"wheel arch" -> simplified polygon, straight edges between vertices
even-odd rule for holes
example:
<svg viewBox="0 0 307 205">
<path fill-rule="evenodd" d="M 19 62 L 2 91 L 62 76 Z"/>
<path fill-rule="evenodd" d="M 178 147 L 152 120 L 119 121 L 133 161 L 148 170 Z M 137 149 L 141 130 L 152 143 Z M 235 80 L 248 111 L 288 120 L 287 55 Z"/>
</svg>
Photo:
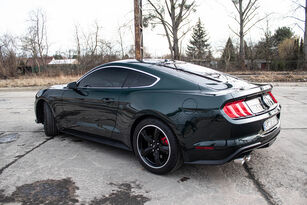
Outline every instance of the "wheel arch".
<svg viewBox="0 0 307 205">
<path fill-rule="evenodd" d="M 48 100 L 43 99 L 39 99 L 36 104 L 35 113 L 36 111 L 36 122 L 39 123 L 44 123 L 44 103 L 47 103 L 48 105 L 51 109 L 53 115 L 54 115 L 54 111 L 53 110 L 47 101 Z"/>
<path fill-rule="evenodd" d="M 139 123 L 145 119 L 149 118 L 153 118 L 161 121 L 171 129 L 169 130 L 171 130 L 178 141 L 181 147 L 180 142 L 178 138 L 178 136 L 180 133 L 176 130 L 176 126 L 169 120 L 167 118 L 157 114 L 158 113 L 151 112 L 153 113 L 144 113 L 140 115 L 138 115 L 136 119 L 132 124 L 132 125 L 130 129 L 130 142 L 132 150 L 134 150 L 133 147 L 133 135 L 136 128 Z"/>
</svg>

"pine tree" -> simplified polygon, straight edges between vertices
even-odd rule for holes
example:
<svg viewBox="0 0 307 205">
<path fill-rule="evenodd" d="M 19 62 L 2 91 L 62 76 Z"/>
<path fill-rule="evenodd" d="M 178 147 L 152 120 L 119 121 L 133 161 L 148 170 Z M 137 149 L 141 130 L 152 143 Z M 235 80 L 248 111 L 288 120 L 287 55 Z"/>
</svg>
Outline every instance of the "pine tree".
<svg viewBox="0 0 307 205">
<path fill-rule="evenodd" d="M 228 71 L 230 64 L 230 62 L 234 62 L 236 59 L 236 52 L 232 42 L 231 38 L 229 37 L 226 44 L 224 49 L 223 52 L 222 57 L 221 57 L 223 61 L 225 64 L 226 71 Z"/>
<path fill-rule="evenodd" d="M 204 27 L 204 26 L 199 18 L 198 22 L 196 24 L 193 29 L 193 32 L 192 37 L 190 41 L 186 52 L 188 57 L 194 59 L 199 59 L 199 60 L 207 58 L 210 51 L 210 47 L 208 35 Z"/>
<path fill-rule="evenodd" d="M 232 62 L 236 60 L 236 52 L 232 42 L 232 39 L 229 37 L 225 46 L 224 51 L 223 49 L 222 59 L 225 60 L 227 59 L 228 61 Z"/>
</svg>

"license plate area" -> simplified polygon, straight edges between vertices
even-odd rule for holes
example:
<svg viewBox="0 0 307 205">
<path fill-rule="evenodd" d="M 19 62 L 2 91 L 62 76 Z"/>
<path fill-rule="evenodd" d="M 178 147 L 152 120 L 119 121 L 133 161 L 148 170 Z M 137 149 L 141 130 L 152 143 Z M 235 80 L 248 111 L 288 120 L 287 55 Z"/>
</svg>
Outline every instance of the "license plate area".
<svg viewBox="0 0 307 205">
<path fill-rule="evenodd" d="M 263 130 L 266 131 L 270 130 L 271 129 L 278 124 L 278 120 L 277 116 L 275 116 L 273 117 L 268 119 L 264 122 L 263 126 Z"/>
<path fill-rule="evenodd" d="M 260 98 L 256 98 L 251 100 L 246 101 L 246 103 L 249 108 L 252 112 L 252 113 L 256 114 L 261 112 L 265 110 L 261 103 Z"/>
</svg>

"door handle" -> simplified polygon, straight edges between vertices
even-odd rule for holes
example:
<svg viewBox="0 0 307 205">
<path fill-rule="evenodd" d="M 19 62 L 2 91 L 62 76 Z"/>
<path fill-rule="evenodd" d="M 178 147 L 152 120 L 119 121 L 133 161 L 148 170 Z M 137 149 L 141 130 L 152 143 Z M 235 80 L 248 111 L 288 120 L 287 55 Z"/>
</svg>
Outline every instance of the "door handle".
<svg viewBox="0 0 307 205">
<path fill-rule="evenodd" d="M 110 103 L 115 101 L 115 99 L 113 98 L 102 98 L 101 101 L 105 103 Z"/>
</svg>

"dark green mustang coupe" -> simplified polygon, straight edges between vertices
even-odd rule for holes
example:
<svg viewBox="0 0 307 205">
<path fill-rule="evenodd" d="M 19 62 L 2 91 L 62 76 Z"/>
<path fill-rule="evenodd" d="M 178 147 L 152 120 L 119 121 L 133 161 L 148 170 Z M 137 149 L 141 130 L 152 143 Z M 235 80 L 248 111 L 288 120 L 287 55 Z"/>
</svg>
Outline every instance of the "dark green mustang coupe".
<svg viewBox="0 0 307 205">
<path fill-rule="evenodd" d="M 158 174 L 164 174 L 179 168 L 183 163 L 194 164 L 223 164 L 234 160 L 242 164 L 250 159 L 250 153 L 255 149 L 267 147 L 273 143 L 280 131 L 280 111 L 281 107 L 271 92 L 273 86 L 267 85 L 252 84 L 229 75 L 207 68 L 179 61 L 157 60 L 146 60 L 142 61 L 126 60 L 105 64 L 94 68 L 77 81 L 65 85 L 53 86 L 47 89 L 41 90 L 36 94 L 35 110 L 37 123 L 43 123 L 46 136 L 54 136 L 60 133 L 66 133 L 94 141 L 133 151 L 142 165 L 151 172 Z"/>
</svg>

